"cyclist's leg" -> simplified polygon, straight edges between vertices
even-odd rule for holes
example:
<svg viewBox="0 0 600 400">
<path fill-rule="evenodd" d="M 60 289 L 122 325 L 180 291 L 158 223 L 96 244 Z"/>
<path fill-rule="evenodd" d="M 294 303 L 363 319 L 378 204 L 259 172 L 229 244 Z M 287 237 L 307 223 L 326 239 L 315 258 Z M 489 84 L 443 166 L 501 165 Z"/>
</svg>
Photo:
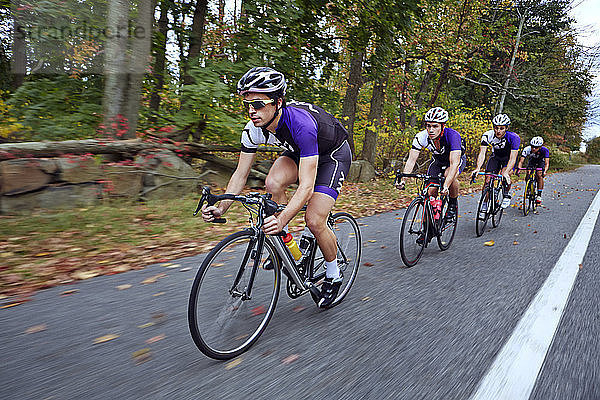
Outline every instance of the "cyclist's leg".
<svg viewBox="0 0 600 400">
<path fill-rule="evenodd" d="M 443 172 L 443 165 L 439 163 L 434 159 L 432 158 L 429 166 L 427 171 L 427 175 L 432 176 L 437 176 Z M 436 187 L 429 187 L 428 192 L 429 195 L 432 196 L 437 197 L 438 193 L 438 188 Z M 434 181 L 432 180 L 428 180 L 427 183 L 433 183 Z M 434 182 L 436 183 L 440 183 L 436 181 Z"/>
<path fill-rule="evenodd" d="M 317 304 L 321 307 L 327 307 L 331 305 L 337 296 L 342 281 L 337 263 L 337 247 L 335 235 L 327 225 L 327 219 L 333 207 L 341 189 L 343 183 L 349 171 L 352 159 L 351 151 L 348 142 L 344 141 L 340 146 L 333 150 L 331 154 L 320 157 L 315 184 L 314 192 L 308 203 L 305 215 L 306 224 L 314 235 L 325 259 L 326 269 L 326 278 L 322 287 L 323 299 Z"/>
<path fill-rule="evenodd" d="M 466 164 L 466 155 L 463 154 L 460 162 L 458 170 L 457 177 L 449 187 L 449 205 L 451 209 L 455 214 L 457 205 L 457 200 L 459 193 L 460 183 L 459 185 L 458 177 L 463 171 Z M 447 168 L 443 175 L 448 176 L 448 170 Z"/>
<path fill-rule="evenodd" d="M 266 192 L 273 194 L 273 200 L 278 203 L 283 204 L 287 203 L 286 189 L 292 184 L 296 182 L 298 178 L 298 162 L 291 152 L 286 151 L 274 162 L 266 178 L 265 182 Z"/>
</svg>

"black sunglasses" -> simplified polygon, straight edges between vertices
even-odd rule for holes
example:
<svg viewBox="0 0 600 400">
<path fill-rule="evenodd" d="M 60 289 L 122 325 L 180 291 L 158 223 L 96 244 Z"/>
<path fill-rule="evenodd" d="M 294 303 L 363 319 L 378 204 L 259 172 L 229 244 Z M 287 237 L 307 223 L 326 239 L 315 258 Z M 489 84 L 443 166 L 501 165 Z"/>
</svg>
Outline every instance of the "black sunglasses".
<svg viewBox="0 0 600 400">
<path fill-rule="evenodd" d="M 272 99 L 267 99 L 269 100 L 243 100 L 243 104 L 247 110 L 252 105 L 253 109 L 258 110 L 263 108 L 268 104 L 272 103 L 276 100 Z"/>
</svg>

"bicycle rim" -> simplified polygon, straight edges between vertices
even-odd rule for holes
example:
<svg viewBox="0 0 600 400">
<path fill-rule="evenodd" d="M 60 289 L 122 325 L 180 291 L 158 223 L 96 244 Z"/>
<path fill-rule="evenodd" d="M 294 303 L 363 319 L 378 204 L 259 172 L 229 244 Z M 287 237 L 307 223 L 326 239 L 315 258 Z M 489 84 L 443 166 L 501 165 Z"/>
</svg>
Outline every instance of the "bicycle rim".
<svg viewBox="0 0 600 400">
<path fill-rule="evenodd" d="M 250 348 L 262 334 L 274 312 L 278 298 L 280 281 L 279 260 L 274 249 L 268 242 L 264 243 L 262 254 L 257 254 L 255 236 L 251 230 L 245 230 L 231 235 L 223 240 L 206 256 L 195 277 L 189 300 L 188 311 L 188 321 L 191 334 L 196 345 L 207 356 L 217 359 L 229 359 L 235 357 Z M 259 257 L 260 262 L 253 281 L 250 299 L 244 299 L 241 295 L 247 289 L 254 262 L 253 257 Z M 262 267 L 268 259 L 274 260 L 272 269 L 266 270 Z M 233 284 L 239 276 L 238 284 Z"/>
<path fill-rule="evenodd" d="M 458 207 L 457 205 L 456 214 L 454 220 L 449 222 L 446 216 L 449 206 L 447 198 L 445 198 L 442 207 L 442 211 L 441 215 L 443 215 L 439 230 L 439 234 L 437 238 L 438 247 L 443 251 L 449 248 L 454 238 L 457 225 L 458 215 Z"/>
<path fill-rule="evenodd" d="M 495 195 L 493 196 L 493 200 L 494 208 L 492 214 L 491 212 L 492 227 L 497 227 L 500 223 L 504 209 L 501 206 L 502 201 L 500 196 L 499 195 L 502 191 L 503 190 L 501 186 L 497 196 Z"/>
<path fill-rule="evenodd" d="M 403 218 L 401 228 L 399 234 L 399 248 L 401 257 L 404 263 L 408 267 L 412 267 L 418 262 L 422 255 L 426 244 L 427 234 L 427 216 L 425 210 L 425 203 L 421 198 L 416 198 L 407 208 Z M 416 242 L 421 236 L 424 240 L 420 243 Z"/>
<path fill-rule="evenodd" d="M 535 211 L 537 207 L 536 198 L 536 193 L 537 185 L 536 183 L 532 183 L 531 188 L 530 200 L 531 206 L 531 210 L 534 211 Z"/>
<path fill-rule="evenodd" d="M 340 289 L 336 298 L 328 308 L 334 307 L 344 299 L 350 290 L 356 278 L 360 264 L 362 249 L 362 240 L 360 230 L 357 222 L 351 215 L 345 212 L 338 212 L 329 219 L 328 224 L 330 228 L 336 236 L 337 254 L 337 262 L 340 269 L 343 280 Z M 315 255 L 313 270 L 313 276 L 325 276 L 325 260 L 319 248 Z M 322 279 L 315 283 L 319 289 L 322 284 Z M 320 300 L 313 296 L 313 300 L 317 302 Z"/>
<path fill-rule="evenodd" d="M 490 201 L 494 199 L 489 199 L 490 192 L 488 187 L 483 189 L 481 197 L 478 206 L 476 218 L 476 234 L 478 237 L 482 235 L 487 224 L 488 218 L 489 218 L 490 208 L 492 205 L 492 201 Z M 481 211 L 482 206 L 485 201 L 487 201 L 487 211 Z"/>
</svg>

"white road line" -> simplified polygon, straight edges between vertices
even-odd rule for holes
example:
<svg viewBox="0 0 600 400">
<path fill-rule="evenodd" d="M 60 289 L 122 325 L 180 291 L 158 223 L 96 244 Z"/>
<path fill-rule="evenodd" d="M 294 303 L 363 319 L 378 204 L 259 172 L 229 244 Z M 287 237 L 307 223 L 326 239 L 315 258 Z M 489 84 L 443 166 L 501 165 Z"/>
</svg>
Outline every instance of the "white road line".
<svg viewBox="0 0 600 400">
<path fill-rule="evenodd" d="M 529 398 L 560 321 L 581 263 L 586 252 L 600 209 L 600 190 L 595 197 L 571 239 L 547 279 L 526 311 L 508 340 L 497 356 L 492 365 L 472 396 L 470 400 L 524 400 Z"/>
</svg>

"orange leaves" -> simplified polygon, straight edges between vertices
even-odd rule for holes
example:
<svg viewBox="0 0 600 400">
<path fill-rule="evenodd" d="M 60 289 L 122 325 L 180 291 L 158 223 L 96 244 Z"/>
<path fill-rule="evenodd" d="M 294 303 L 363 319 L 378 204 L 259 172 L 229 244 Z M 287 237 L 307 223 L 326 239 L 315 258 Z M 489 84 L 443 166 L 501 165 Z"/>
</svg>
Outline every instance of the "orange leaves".
<svg viewBox="0 0 600 400">
<path fill-rule="evenodd" d="M 491 240 L 489 241 L 487 241 L 483 244 L 486 246 L 493 246 L 495 245 L 495 241 Z"/>
</svg>

